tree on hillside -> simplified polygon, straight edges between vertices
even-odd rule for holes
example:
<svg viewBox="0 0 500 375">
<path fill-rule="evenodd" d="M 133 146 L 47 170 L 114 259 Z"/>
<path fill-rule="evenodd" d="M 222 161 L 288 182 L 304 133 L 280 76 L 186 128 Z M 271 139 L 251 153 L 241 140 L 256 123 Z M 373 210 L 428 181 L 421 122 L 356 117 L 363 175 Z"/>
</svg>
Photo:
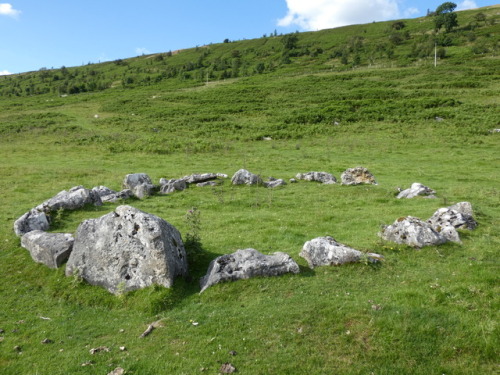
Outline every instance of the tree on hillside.
<svg viewBox="0 0 500 375">
<path fill-rule="evenodd" d="M 457 6 L 455 3 L 449 2 L 445 2 L 437 7 L 434 17 L 436 31 L 439 31 L 443 26 L 446 32 L 450 32 L 453 28 L 458 26 L 457 14 L 454 11 Z"/>
<path fill-rule="evenodd" d="M 293 34 L 288 34 L 284 36 L 283 37 L 281 41 L 286 51 L 287 50 L 291 50 L 297 48 L 298 39 L 297 35 Z"/>
</svg>

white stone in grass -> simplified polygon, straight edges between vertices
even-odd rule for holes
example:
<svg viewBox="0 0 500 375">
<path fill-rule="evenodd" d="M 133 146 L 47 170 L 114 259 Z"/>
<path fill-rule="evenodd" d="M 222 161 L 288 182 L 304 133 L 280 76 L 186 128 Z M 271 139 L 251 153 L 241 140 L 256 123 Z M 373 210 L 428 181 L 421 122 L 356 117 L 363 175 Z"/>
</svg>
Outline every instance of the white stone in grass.
<svg viewBox="0 0 500 375">
<path fill-rule="evenodd" d="M 220 256 L 215 259 L 210 263 L 207 273 L 200 281 L 201 293 L 211 286 L 221 282 L 237 280 L 260 276 L 276 276 L 288 273 L 299 273 L 299 266 L 289 255 L 282 252 L 276 252 L 270 255 L 265 255 L 254 249 L 248 248 L 249 249 L 238 250 L 233 253 Z"/>
<path fill-rule="evenodd" d="M 405 198 L 409 198 L 407 199 L 413 198 L 419 196 L 423 196 L 429 198 L 435 198 L 435 194 L 436 192 L 432 189 L 420 183 L 416 182 L 411 185 L 411 187 L 400 192 L 397 197 L 398 199 Z"/>
<path fill-rule="evenodd" d="M 347 263 L 357 262 L 366 257 L 367 260 L 371 262 L 376 262 L 384 258 L 381 255 L 373 253 L 364 253 L 338 242 L 333 238 L 329 236 L 319 237 L 306 242 L 304 245 L 302 250 L 299 255 L 305 259 L 308 262 L 310 269 L 318 266 L 326 266 L 339 265 Z"/>
<path fill-rule="evenodd" d="M 432 225 L 415 217 L 409 216 L 398 218 L 392 225 L 384 226 L 379 234 L 382 239 L 400 244 L 405 244 L 413 247 L 420 248 L 426 246 L 439 245 L 447 242 L 448 238 L 433 228 Z M 446 230 L 451 231 L 451 228 Z"/>
<path fill-rule="evenodd" d="M 244 184 L 249 185 L 260 185 L 263 183 L 261 177 L 257 175 L 252 173 L 245 169 L 239 169 L 233 176 L 231 181 L 233 185 L 240 185 Z"/>
</svg>

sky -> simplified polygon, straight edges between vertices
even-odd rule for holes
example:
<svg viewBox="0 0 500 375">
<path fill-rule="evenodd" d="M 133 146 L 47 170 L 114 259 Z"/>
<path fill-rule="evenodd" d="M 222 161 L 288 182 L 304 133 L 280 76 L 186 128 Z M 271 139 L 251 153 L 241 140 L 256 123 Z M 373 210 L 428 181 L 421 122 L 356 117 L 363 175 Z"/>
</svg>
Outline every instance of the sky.
<svg viewBox="0 0 500 375">
<path fill-rule="evenodd" d="M 0 1 L 0 75 L 4 75 L 38 70 L 83 65 L 154 53 L 165 52 L 222 42 L 226 39 L 237 40 L 258 38 L 276 32 L 282 34 L 298 31 L 312 31 L 348 25 L 405 18 L 414 18 L 426 15 L 428 9 L 434 10 L 445 1 L 419 0 L 148 0 L 141 1 L 123 0 L 8 0 L 4 3 Z M 496 0 L 459 0 L 457 10 L 469 9 L 496 4 Z"/>
</svg>

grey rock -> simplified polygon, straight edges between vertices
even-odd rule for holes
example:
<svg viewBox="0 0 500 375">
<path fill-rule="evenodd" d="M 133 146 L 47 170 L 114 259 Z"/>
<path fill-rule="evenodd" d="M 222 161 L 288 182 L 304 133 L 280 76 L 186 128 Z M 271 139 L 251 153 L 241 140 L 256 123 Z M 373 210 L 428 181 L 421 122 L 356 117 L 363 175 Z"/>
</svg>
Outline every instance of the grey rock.
<svg viewBox="0 0 500 375">
<path fill-rule="evenodd" d="M 201 289 L 200 293 L 204 291 L 209 287 L 218 283 L 228 281 L 232 281 L 259 276 L 278 276 L 287 273 L 299 273 L 299 266 L 289 255 L 282 252 L 277 252 L 271 255 L 265 255 L 252 248 L 238 250 L 234 253 L 220 256 L 213 260 L 210 264 L 206 275 L 200 279 L 200 283 Z"/>
<path fill-rule="evenodd" d="M 208 181 L 217 179 L 218 178 L 218 174 L 214 173 L 204 173 L 202 174 L 194 174 L 187 176 L 183 177 L 183 179 L 186 183 L 190 184 L 194 184 Z"/>
<path fill-rule="evenodd" d="M 294 178 L 290 178 L 289 182 L 292 183 L 297 183 L 298 182 L 297 179 Z"/>
<path fill-rule="evenodd" d="M 171 179 L 164 182 L 166 183 L 160 186 L 160 193 L 163 194 L 169 194 L 176 191 L 181 191 L 186 189 L 187 188 L 187 184 L 185 180 L 183 179 Z"/>
<path fill-rule="evenodd" d="M 86 220 L 81 223 L 77 230 L 74 246 L 66 267 L 66 276 L 77 275 L 93 285 L 99 285 L 116 294 L 145 287 L 156 284 L 166 287 L 171 287 L 176 276 L 185 276 L 187 272 L 187 263 L 185 250 L 180 234 L 177 229 L 163 219 L 139 210 L 130 206 L 124 205 L 117 207 L 115 211 L 96 219 Z"/>
<path fill-rule="evenodd" d="M 204 182 L 201 182 L 196 184 L 197 187 L 214 186 L 216 186 L 219 184 L 215 181 L 208 181 Z"/>
<path fill-rule="evenodd" d="M 313 181 L 319 182 L 325 184 L 335 184 L 337 181 L 335 177 L 331 174 L 326 172 L 308 172 L 304 173 L 298 173 L 295 178 L 298 180 Z"/>
<path fill-rule="evenodd" d="M 443 225 L 445 226 L 440 226 L 434 229 L 438 232 L 449 241 L 454 242 L 460 244 L 462 243 L 460 239 L 459 234 L 454 226 L 450 225 Z"/>
<path fill-rule="evenodd" d="M 405 244 L 414 247 L 420 248 L 425 246 L 438 245 L 447 242 L 447 238 L 434 229 L 430 224 L 412 216 L 402 217 L 396 220 L 392 225 L 384 226 L 379 235 L 382 239 L 400 244 Z"/>
<path fill-rule="evenodd" d="M 473 217 L 474 215 L 472 204 L 469 202 L 463 201 L 465 202 L 460 202 L 448 207 L 449 209 L 457 211 L 463 215 Z"/>
<path fill-rule="evenodd" d="M 441 208 L 436 211 L 431 218 L 428 219 L 427 222 L 432 225 L 434 229 L 450 225 L 457 229 L 465 229 L 472 230 L 477 227 L 477 223 L 472 216 L 473 215 L 463 214 L 456 210 L 449 208 Z"/>
<path fill-rule="evenodd" d="M 496 128 L 491 130 L 490 129 L 490 133 L 500 133 L 500 128 Z"/>
<path fill-rule="evenodd" d="M 14 231 L 17 236 L 21 236 L 31 231 L 36 230 L 40 230 L 47 231 L 50 227 L 49 218 L 46 214 L 35 209 L 32 209 L 24 214 L 15 221 L 14 226 Z"/>
<path fill-rule="evenodd" d="M 398 199 L 405 198 L 413 198 L 417 196 L 423 196 L 435 198 L 434 194 L 436 193 L 434 190 L 420 183 L 416 182 L 414 183 L 413 183 L 409 189 L 406 189 L 400 192 L 397 196 Z"/>
<path fill-rule="evenodd" d="M 134 193 L 129 189 L 125 189 L 115 194 L 108 195 L 100 198 L 104 202 L 115 202 L 128 199 L 134 196 Z"/>
<path fill-rule="evenodd" d="M 155 185 L 144 183 L 142 184 L 137 185 L 132 189 L 131 190 L 133 195 L 138 198 L 141 199 L 153 195 L 153 194 L 156 189 Z"/>
<path fill-rule="evenodd" d="M 278 179 L 271 177 L 270 177 L 268 181 L 264 182 L 263 183 L 264 186 L 268 188 L 275 188 L 277 187 L 286 185 L 286 182 L 282 179 Z"/>
<path fill-rule="evenodd" d="M 369 184 L 378 185 L 373 175 L 366 168 L 357 166 L 359 167 L 351 168 L 344 171 L 341 176 L 342 185 L 350 185 Z"/>
<path fill-rule="evenodd" d="M 263 183 L 261 178 L 257 175 L 252 173 L 247 170 L 243 169 L 239 169 L 233 176 L 231 181 L 233 185 L 238 185 L 242 184 L 251 185 L 260 185 Z"/>
<path fill-rule="evenodd" d="M 145 173 L 133 173 L 135 174 L 130 174 L 126 175 L 123 181 L 122 186 L 123 189 L 129 189 L 133 191 L 136 186 L 144 184 L 151 185 L 153 185 L 151 178 Z"/>
<path fill-rule="evenodd" d="M 105 186 L 104 186 L 100 185 L 102 186 L 97 186 L 92 188 L 92 191 L 98 195 L 102 198 L 102 197 L 114 194 L 118 193 L 117 192 Z"/>
<path fill-rule="evenodd" d="M 74 210 L 82 208 L 86 205 L 91 204 L 98 206 L 102 205 L 102 202 L 98 193 L 92 190 L 87 189 L 82 186 L 76 186 L 67 191 L 63 190 L 53 197 L 34 208 L 39 211 L 43 211 L 47 213 L 54 212 L 60 209 L 67 210 Z"/>
<path fill-rule="evenodd" d="M 119 192 L 117 192 L 104 186 L 93 187 L 92 191 L 99 195 L 103 203 L 108 202 L 116 202 L 122 200 L 128 199 L 135 195 L 133 193 L 130 189 L 125 189 Z"/>
<path fill-rule="evenodd" d="M 48 233 L 41 230 L 34 230 L 23 235 L 21 239 L 21 246 L 25 248 L 30 252 L 31 256 L 35 262 L 43 264 L 51 268 L 59 268 L 68 258 L 72 249 L 74 241 L 72 234 L 66 233 Z"/>
<path fill-rule="evenodd" d="M 341 264 L 357 262 L 365 257 L 372 262 L 376 262 L 384 258 L 381 255 L 373 253 L 364 253 L 338 242 L 330 236 L 319 237 L 306 242 L 304 245 L 302 250 L 299 255 L 305 259 L 308 263 L 310 268 L 321 266 L 341 265 Z"/>
</svg>

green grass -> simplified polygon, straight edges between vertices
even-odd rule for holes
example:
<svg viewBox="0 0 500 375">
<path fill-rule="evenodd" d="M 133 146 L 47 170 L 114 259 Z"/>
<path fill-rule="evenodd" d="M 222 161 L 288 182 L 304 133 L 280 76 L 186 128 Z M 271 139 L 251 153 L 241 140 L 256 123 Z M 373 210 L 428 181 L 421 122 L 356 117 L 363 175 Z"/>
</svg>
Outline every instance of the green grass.
<svg viewBox="0 0 500 375">
<path fill-rule="evenodd" d="M 216 374 L 223 362 L 231 362 L 243 374 L 488 374 L 498 372 L 498 250 L 500 246 L 499 136 L 488 131 L 498 127 L 499 90 L 498 59 L 495 55 L 474 56 L 467 45 L 459 42 L 435 70 L 429 60 L 401 66 L 388 60 L 379 65 L 344 69 L 323 56 L 294 56 L 292 63 L 261 74 L 200 84 L 194 80 L 165 79 L 161 82 L 114 88 L 61 97 L 55 93 L 19 97 L 6 95 L 0 98 L 0 276 L 0 330 L 0 374 L 106 374 L 119 365 L 132 374 Z M 152 287 L 117 297 L 64 274 L 64 269 L 52 270 L 34 263 L 13 232 L 13 222 L 26 211 L 62 190 L 77 185 L 119 188 L 126 173 L 146 172 L 155 180 L 205 172 L 233 173 L 242 167 L 262 176 L 289 179 L 298 173 L 316 170 L 331 172 L 339 179 L 343 170 L 360 165 L 368 168 L 376 176 L 379 186 L 340 186 L 301 182 L 273 190 L 248 186 L 192 187 L 182 192 L 126 202 L 171 222 L 185 236 L 190 229 L 184 215 L 193 207 L 200 209 L 202 253 L 190 261 L 190 278 L 177 279 L 172 289 Z M 466 200 L 472 202 L 479 225 L 474 232 L 460 232 L 464 245 L 450 244 L 418 250 L 381 241 L 377 234 L 380 227 L 408 214 L 427 220 L 437 208 Z M 214 257 L 251 246 L 264 253 L 286 251 L 300 264 L 301 274 L 273 278 L 258 278 L 213 286 L 200 295 L 198 282 Z M 361 264 L 309 269 L 299 253 L 305 241 L 325 234 L 357 249 L 384 254 L 385 260 L 379 267 Z M 299 34 L 299 44 L 332 49 L 349 36 L 367 29 L 374 42 L 385 40 L 388 24 L 371 24 L 344 29 Z M 212 58 L 235 49 L 251 51 L 244 54 L 252 66 L 261 60 L 269 65 L 279 58 L 262 48 L 280 47 L 279 37 L 211 45 Z M 114 203 L 55 216 L 54 231 L 74 232 L 82 220 L 102 216 L 115 208 Z M 406 188 L 418 181 L 436 190 L 439 199 L 395 200 L 396 187 Z M 118 70 L 148 66 L 146 57 L 127 60 L 128 67 L 112 63 L 69 69 L 102 71 L 111 80 L 118 80 Z M 148 324 L 161 319 L 161 325 L 145 338 L 138 338 Z M 412 33 L 419 33 L 430 25 L 425 22 L 407 22 Z M 170 57 L 190 61 L 199 52 L 194 49 Z M 479 35 L 488 32 L 498 39 L 496 29 L 486 26 L 474 30 Z M 107 346 L 112 351 L 89 354 L 90 348 Z M 18 78 L 36 80 L 38 72 Z M 475 12 L 459 12 L 464 21 Z M 47 337 L 53 344 L 40 343 Z"/>
</svg>

